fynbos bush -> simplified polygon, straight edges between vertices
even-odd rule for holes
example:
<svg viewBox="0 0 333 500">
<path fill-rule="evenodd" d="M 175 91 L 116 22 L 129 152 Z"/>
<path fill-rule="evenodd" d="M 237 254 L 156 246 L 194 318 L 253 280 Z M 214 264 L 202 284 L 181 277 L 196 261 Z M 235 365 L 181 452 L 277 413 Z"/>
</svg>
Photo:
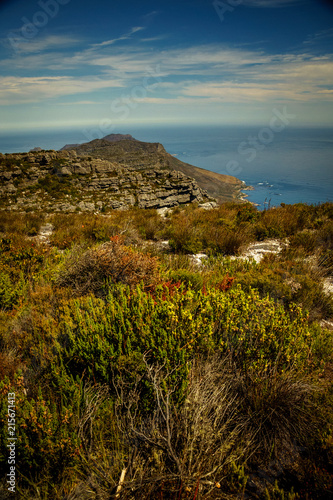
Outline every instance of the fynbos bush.
<svg viewBox="0 0 333 500">
<path fill-rule="evenodd" d="M 101 292 L 106 283 L 119 283 L 126 284 L 133 286 L 142 282 L 146 285 L 150 285 L 156 282 L 158 275 L 157 267 L 159 261 L 154 257 L 144 254 L 122 244 L 120 238 L 116 236 L 109 242 L 80 254 L 73 253 L 66 266 L 66 268 L 59 276 L 57 283 L 61 286 L 70 286 L 79 295 L 83 295 L 90 292 Z"/>
</svg>

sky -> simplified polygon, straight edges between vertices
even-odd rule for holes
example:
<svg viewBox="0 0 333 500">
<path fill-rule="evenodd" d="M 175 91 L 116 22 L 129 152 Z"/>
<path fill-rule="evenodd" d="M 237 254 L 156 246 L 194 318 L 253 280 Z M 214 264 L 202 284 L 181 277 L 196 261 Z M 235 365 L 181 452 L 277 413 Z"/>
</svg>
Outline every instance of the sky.
<svg viewBox="0 0 333 500">
<path fill-rule="evenodd" d="M 287 116 L 291 126 L 317 127 L 333 125 L 333 2 L 321 0 L 169 0 L 165 1 L 137 0 L 0 0 L 0 134 L 28 130 L 84 127 L 109 133 L 121 125 L 122 129 L 128 124 L 139 126 L 182 125 L 255 125 L 268 123 L 277 111 Z"/>
</svg>

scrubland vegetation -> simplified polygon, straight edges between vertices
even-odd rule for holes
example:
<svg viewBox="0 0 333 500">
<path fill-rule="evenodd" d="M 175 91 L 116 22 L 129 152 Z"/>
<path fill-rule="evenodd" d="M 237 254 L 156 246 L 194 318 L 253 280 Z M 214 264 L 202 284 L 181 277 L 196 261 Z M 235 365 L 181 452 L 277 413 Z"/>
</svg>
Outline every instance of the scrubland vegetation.
<svg viewBox="0 0 333 500">
<path fill-rule="evenodd" d="M 1 478 L 8 473 L 7 394 L 16 393 L 16 461 L 18 498 L 59 500 L 230 499 L 331 499 L 333 494 L 333 299 L 324 287 L 324 280 L 333 276 L 333 203 L 316 206 L 287 205 L 260 212 L 249 204 L 226 204 L 209 212 L 192 205 L 173 209 L 165 219 L 154 210 L 132 210 L 105 215 L 77 214 L 0 213 L 0 360 Z M 287 244 L 280 254 L 267 254 L 260 263 L 237 258 L 248 243 L 277 237 Z M 54 225 L 49 241 L 44 241 L 37 235 L 45 222 Z M 4 478 L 0 487 L 0 498 L 12 498 Z M 207 256 L 199 266 L 189 254 L 205 252 Z"/>
</svg>

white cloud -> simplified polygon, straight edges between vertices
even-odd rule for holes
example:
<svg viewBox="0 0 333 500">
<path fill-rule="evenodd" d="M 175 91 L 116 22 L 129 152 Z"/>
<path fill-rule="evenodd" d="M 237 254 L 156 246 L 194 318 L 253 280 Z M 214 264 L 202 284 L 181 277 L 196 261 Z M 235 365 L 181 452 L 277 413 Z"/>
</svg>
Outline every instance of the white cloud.
<svg viewBox="0 0 333 500">
<path fill-rule="evenodd" d="M 151 52 L 139 51 L 137 48 L 127 49 L 127 51 L 116 54 L 109 54 L 99 55 L 86 54 L 86 64 L 93 66 L 100 66 L 106 74 L 112 75 L 116 74 L 120 75 L 124 78 L 142 78 L 146 75 L 150 68 L 160 67 L 162 78 L 180 75 L 187 75 L 206 76 L 219 75 L 224 72 L 236 71 L 240 67 L 249 67 L 252 65 L 263 65 L 269 63 L 272 58 L 262 52 L 258 52 L 233 48 L 211 45 L 209 46 L 197 46 L 192 48 L 182 49 L 173 49 L 162 51 Z"/>
<path fill-rule="evenodd" d="M 305 100 L 302 91 L 298 91 L 295 87 L 291 87 L 282 83 L 271 86 L 264 84 L 237 83 L 230 81 L 228 81 L 221 84 L 217 83 L 212 83 L 204 85 L 200 84 L 189 86 L 184 91 L 184 95 L 207 98 L 216 102 L 220 101 L 227 102 L 251 102 L 255 101 L 262 102 L 270 102 L 280 100 Z"/>
<path fill-rule="evenodd" d="M 314 44 L 318 42 L 322 42 L 324 40 L 328 40 L 332 38 L 333 36 L 333 28 L 329 28 L 331 29 L 325 29 L 310 35 L 307 38 L 303 43 L 306 44 Z"/>
<path fill-rule="evenodd" d="M 149 43 L 164 40 L 168 38 L 170 38 L 166 35 L 160 35 L 158 36 L 145 38 L 141 38 L 140 41 L 140 42 L 144 42 L 144 43 L 148 42 Z"/>
<path fill-rule="evenodd" d="M 199 101 L 198 100 L 193 98 L 181 96 L 173 98 L 167 97 L 169 98 L 157 97 L 146 97 L 142 99 L 139 100 L 140 103 L 153 104 L 160 104 L 170 106 L 171 104 L 182 105 L 191 105 L 195 104 Z"/>
<path fill-rule="evenodd" d="M 40 37 L 31 39 L 25 38 L 12 32 L 5 38 L 1 39 L 1 44 L 13 50 L 15 54 L 15 58 L 18 56 L 28 54 L 45 53 L 54 50 L 58 50 L 62 48 L 69 48 L 83 41 L 72 36 L 64 35 L 51 35 L 44 37 Z"/>
<path fill-rule="evenodd" d="M 12 62 L 8 60 L 0 62 L 6 76 L 0 77 L 0 103 L 7 104 L 27 102 L 40 102 L 44 100 L 63 96 L 94 92 L 111 87 L 122 88 L 129 96 L 134 87 L 148 85 L 150 90 L 155 92 L 154 96 L 146 96 L 152 104 L 156 98 L 162 104 L 173 99 L 187 99 L 235 102 L 256 101 L 264 102 L 277 100 L 314 101 L 330 99 L 333 79 L 333 54 L 315 56 L 308 50 L 302 54 L 270 54 L 263 51 L 215 44 L 176 49 L 148 51 L 132 44 L 124 50 L 114 49 L 113 40 L 108 40 L 68 55 L 67 51 L 48 52 L 33 54 L 22 54 L 15 59 L 15 68 L 21 70 L 22 77 L 10 75 Z M 65 38 L 49 39 L 49 46 L 58 47 L 65 42 Z M 123 37 L 141 31 L 142 27 L 135 27 Z M 90 94 L 86 100 L 93 101 L 94 97 Z M 73 75 L 79 71 L 79 78 Z M 39 77 L 34 76 L 38 70 Z"/>
<path fill-rule="evenodd" d="M 271 62 L 263 66 L 259 65 L 248 68 L 241 65 L 232 73 L 233 77 L 228 77 L 206 82 L 192 82 L 184 84 L 183 95 L 207 98 L 212 98 L 230 102 L 259 101 L 263 102 L 280 100 L 299 101 L 316 101 L 331 100 L 331 88 L 333 80 L 333 59 L 328 57 L 312 58 L 307 55 L 302 56 L 298 55 L 294 57 L 279 55 L 271 58 Z"/>
<path fill-rule="evenodd" d="M 131 38 L 133 34 L 137 32 L 146 29 L 143 27 L 133 27 L 129 32 L 117 38 L 101 42 L 101 43 L 94 44 L 90 47 L 94 49 L 97 48 L 112 45 L 120 41 L 127 40 Z"/>
<path fill-rule="evenodd" d="M 63 102 L 59 104 L 57 104 L 57 106 L 61 105 L 62 106 L 67 106 L 86 105 L 92 105 L 101 104 L 99 101 L 87 100 L 81 100 L 81 101 Z M 105 101 L 103 104 L 106 104 Z"/>
<path fill-rule="evenodd" d="M 119 82 L 116 80 L 102 80 L 98 78 L 75 78 L 63 76 L 55 77 L 13 77 L 0 77 L 0 105 L 8 105 L 38 102 L 62 96 L 69 95 L 92 92 L 102 89 L 113 87 L 119 87 Z"/>
</svg>

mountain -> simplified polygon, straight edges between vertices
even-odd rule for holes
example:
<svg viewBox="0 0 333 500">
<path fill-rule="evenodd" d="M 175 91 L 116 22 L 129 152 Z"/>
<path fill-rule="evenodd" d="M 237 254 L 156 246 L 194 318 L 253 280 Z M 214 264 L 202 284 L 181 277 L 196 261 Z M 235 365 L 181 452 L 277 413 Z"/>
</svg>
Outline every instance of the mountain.
<svg viewBox="0 0 333 500">
<path fill-rule="evenodd" d="M 105 135 L 104 140 L 111 142 L 115 142 L 123 140 L 130 140 L 137 141 L 129 134 L 110 134 L 106 136 Z"/>
<path fill-rule="evenodd" d="M 129 134 L 110 134 L 106 136 L 103 139 L 110 142 L 115 142 L 123 140 L 131 140 L 135 141 L 137 139 L 135 139 Z M 67 144 L 62 148 L 61 147 L 60 151 L 67 150 L 72 150 L 80 146 L 80 144 Z"/>
<path fill-rule="evenodd" d="M 119 134 L 112 134 L 101 139 L 97 139 L 71 148 L 81 155 L 88 155 L 99 158 L 103 158 L 128 168 L 140 169 L 149 168 L 158 166 L 166 169 L 179 171 L 189 177 L 193 178 L 201 189 L 207 191 L 208 195 L 216 199 L 218 203 L 229 201 L 233 201 L 240 198 L 240 190 L 245 188 L 242 181 L 232 176 L 215 173 L 183 162 L 166 152 L 161 143 L 148 143 L 139 141 L 130 136 L 131 139 L 125 138 L 126 136 Z M 118 139 L 112 139 L 112 144 L 110 144 L 111 137 Z"/>
<path fill-rule="evenodd" d="M 162 144 L 140 142 L 129 135 L 114 134 L 79 145 L 67 145 L 59 151 L 46 151 L 37 149 L 28 153 L 0 154 L 0 179 L 2 186 L 0 197 L 0 207 L 12 210 L 42 210 L 50 212 L 97 211 L 107 212 L 114 209 L 126 209 L 133 206 L 141 208 L 165 208 L 193 202 L 200 203 L 235 200 L 240 198 L 240 189 L 245 187 L 241 181 L 233 177 L 214 173 L 182 162 L 166 152 Z"/>
</svg>

